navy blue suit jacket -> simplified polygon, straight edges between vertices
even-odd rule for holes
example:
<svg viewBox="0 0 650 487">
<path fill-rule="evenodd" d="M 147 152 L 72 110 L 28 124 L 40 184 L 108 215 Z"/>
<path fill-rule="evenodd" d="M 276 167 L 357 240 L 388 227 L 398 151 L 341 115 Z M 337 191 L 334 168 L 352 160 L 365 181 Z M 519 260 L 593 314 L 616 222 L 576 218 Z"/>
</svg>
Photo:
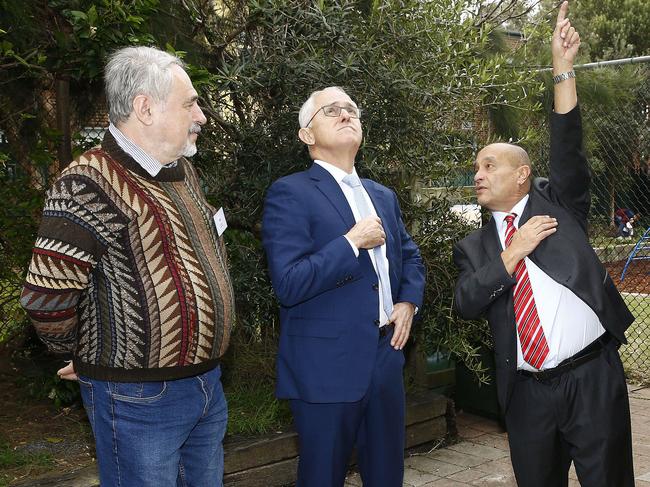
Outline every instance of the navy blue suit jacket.
<svg viewBox="0 0 650 487">
<path fill-rule="evenodd" d="M 273 286 L 281 306 L 281 332 L 277 363 L 277 381 L 276 392 L 279 397 L 319 403 L 330 402 L 351 402 L 360 400 L 368 388 L 377 350 L 379 309 L 378 279 L 367 251 L 361 249 L 358 259 L 344 236 L 355 224 L 354 216 L 342 191 L 335 179 L 317 163 L 309 169 L 280 179 L 268 189 L 264 210 L 262 235 Z M 405 229 L 396 196 L 390 189 L 364 178 L 362 182 L 371 199 L 385 229 L 393 303 L 408 301 L 421 308 L 424 286 L 424 267 L 417 247 Z M 403 358 L 403 351 L 394 351 Z"/>
</svg>

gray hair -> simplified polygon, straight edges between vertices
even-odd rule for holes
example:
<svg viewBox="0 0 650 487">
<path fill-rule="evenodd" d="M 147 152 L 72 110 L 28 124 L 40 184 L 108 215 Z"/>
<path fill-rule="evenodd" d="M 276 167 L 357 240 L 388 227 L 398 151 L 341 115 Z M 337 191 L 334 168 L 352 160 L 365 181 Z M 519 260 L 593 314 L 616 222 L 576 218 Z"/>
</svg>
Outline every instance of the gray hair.
<svg viewBox="0 0 650 487">
<path fill-rule="evenodd" d="M 114 124 L 126 121 L 133 110 L 133 99 L 139 95 L 149 95 L 157 102 L 164 102 L 170 92 L 173 78 L 173 74 L 170 69 L 172 65 L 177 65 L 183 68 L 185 64 L 177 57 L 155 48 L 140 46 L 123 48 L 111 54 L 105 68 L 105 89 L 109 110 L 109 119 Z"/>
<path fill-rule="evenodd" d="M 307 127 L 307 125 L 311 117 L 313 116 L 316 109 L 315 102 L 316 97 L 323 91 L 329 88 L 333 88 L 347 95 L 347 94 L 343 88 L 338 86 L 331 86 L 312 92 L 308 99 L 304 102 L 300 109 L 298 117 L 300 127 L 303 128 Z"/>
</svg>

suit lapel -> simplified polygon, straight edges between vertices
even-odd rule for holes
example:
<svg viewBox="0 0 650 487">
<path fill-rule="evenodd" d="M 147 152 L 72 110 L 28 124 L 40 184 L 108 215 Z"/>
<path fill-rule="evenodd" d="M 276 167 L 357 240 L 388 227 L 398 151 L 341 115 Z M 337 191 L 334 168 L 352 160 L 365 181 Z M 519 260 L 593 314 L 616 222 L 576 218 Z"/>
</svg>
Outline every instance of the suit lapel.
<svg viewBox="0 0 650 487">
<path fill-rule="evenodd" d="M 502 249 L 501 245 L 499 241 L 498 236 L 495 219 L 491 218 L 488 224 L 486 225 L 481 233 L 481 241 L 485 251 L 488 256 L 492 257 L 497 256 L 501 253 Z"/>
<path fill-rule="evenodd" d="M 351 228 L 356 223 L 351 209 L 339 185 L 329 172 L 317 164 L 315 162 L 308 171 L 310 176 L 318 190 L 327 198 L 345 223 L 347 228 Z"/>
<path fill-rule="evenodd" d="M 383 194 L 374 190 L 374 188 L 368 179 L 361 179 L 361 183 L 368 194 L 379 217 L 383 220 L 386 215 L 386 203 Z"/>
<path fill-rule="evenodd" d="M 508 326 L 508 332 L 504 332 L 499 339 L 506 340 L 507 346 L 506 348 L 509 352 L 509 359 L 516 363 L 517 356 L 516 349 L 516 324 L 513 303 L 513 289 L 508 292 L 508 299 L 503 309 L 505 321 L 504 324 Z M 500 259 L 500 255 L 503 249 L 497 231 L 495 218 L 491 218 L 490 222 L 482 229 L 481 236 L 481 241 L 488 259 Z M 499 299 L 502 299 L 506 296 L 503 296 Z"/>
<path fill-rule="evenodd" d="M 352 211 L 348 202 L 339 185 L 329 172 L 315 162 L 309 170 L 309 174 L 318 190 L 326 197 L 345 223 L 346 228 L 352 228 L 356 222 Z M 377 278 L 367 250 L 363 249 L 359 249 L 359 263 L 365 275 L 374 282 Z"/>
<path fill-rule="evenodd" d="M 531 215 L 531 206 L 532 192 L 533 191 L 529 192 L 529 198 L 525 206 L 520 219 L 519 222 L 519 227 L 520 227 L 524 224 L 530 219 Z"/>
</svg>

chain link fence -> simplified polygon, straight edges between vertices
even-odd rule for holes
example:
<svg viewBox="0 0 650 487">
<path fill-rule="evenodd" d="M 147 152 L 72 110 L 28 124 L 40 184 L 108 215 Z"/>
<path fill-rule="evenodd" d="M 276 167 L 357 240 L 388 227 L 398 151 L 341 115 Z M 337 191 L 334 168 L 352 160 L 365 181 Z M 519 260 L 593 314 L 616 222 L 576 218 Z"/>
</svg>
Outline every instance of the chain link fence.
<svg viewBox="0 0 650 487">
<path fill-rule="evenodd" d="M 581 109 L 585 134 L 584 144 L 592 169 L 592 203 L 590 215 L 590 238 L 593 246 L 618 288 L 636 320 L 627 332 L 628 344 L 621 348 L 622 358 L 629 378 L 646 382 L 650 381 L 650 57 L 584 65 L 576 68 Z M 540 127 L 540 138 L 528 150 L 533 162 L 548 162 L 548 128 L 546 118 Z M 537 166 L 534 170 L 539 174 L 546 174 L 546 168 Z"/>
</svg>

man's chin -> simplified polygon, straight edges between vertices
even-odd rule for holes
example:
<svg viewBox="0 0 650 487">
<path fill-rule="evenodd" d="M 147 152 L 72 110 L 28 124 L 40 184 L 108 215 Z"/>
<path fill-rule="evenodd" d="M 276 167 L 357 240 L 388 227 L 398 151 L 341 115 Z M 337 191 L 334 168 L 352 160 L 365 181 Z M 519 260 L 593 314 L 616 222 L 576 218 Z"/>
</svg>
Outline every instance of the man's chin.
<svg viewBox="0 0 650 487">
<path fill-rule="evenodd" d="M 187 144 L 182 154 L 185 157 L 193 157 L 197 152 L 197 148 L 196 144 L 190 143 L 188 144 Z"/>
</svg>

